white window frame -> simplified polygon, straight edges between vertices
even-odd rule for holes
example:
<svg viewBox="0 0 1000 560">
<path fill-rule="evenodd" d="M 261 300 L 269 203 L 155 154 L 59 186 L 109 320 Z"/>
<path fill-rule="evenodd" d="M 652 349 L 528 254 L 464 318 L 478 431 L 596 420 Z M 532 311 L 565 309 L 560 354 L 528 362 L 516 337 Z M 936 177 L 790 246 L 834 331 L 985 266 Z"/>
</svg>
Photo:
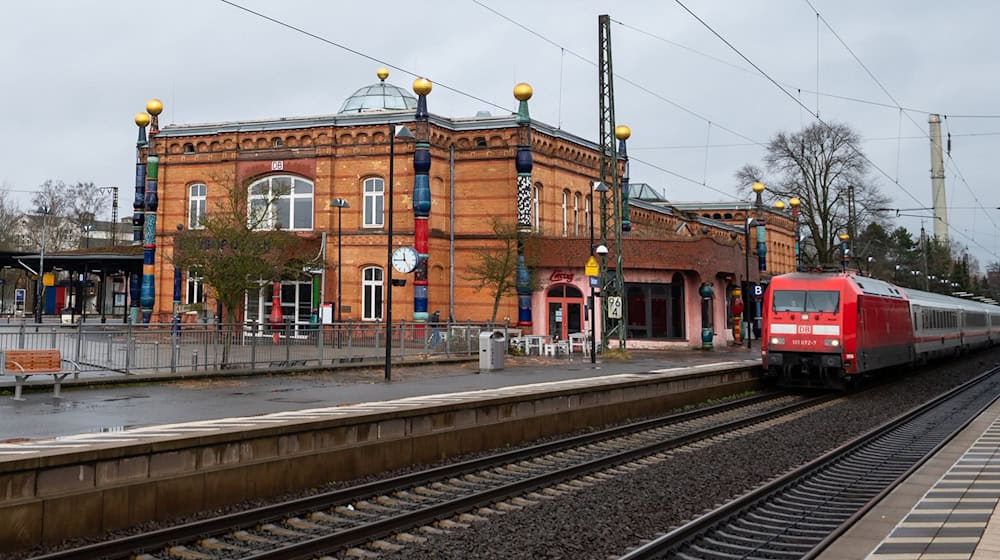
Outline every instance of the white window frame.
<svg viewBox="0 0 1000 560">
<path fill-rule="evenodd" d="M 188 271 L 184 284 L 185 304 L 189 305 L 194 304 L 205 303 L 205 287 L 203 277 L 192 271 Z"/>
<path fill-rule="evenodd" d="M 579 192 L 575 192 L 573 196 L 573 228 L 574 236 L 580 236 L 580 201 L 581 196 Z"/>
<path fill-rule="evenodd" d="M 385 224 L 385 180 L 380 177 L 368 177 L 363 182 L 363 228 L 383 228 Z"/>
<path fill-rule="evenodd" d="M 562 195 L 562 236 L 567 238 L 569 231 L 569 218 L 568 214 L 569 192 L 568 190 L 563 190 Z"/>
<path fill-rule="evenodd" d="M 188 228 L 193 230 L 196 229 L 203 229 L 206 215 L 207 195 L 207 186 L 203 183 L 193 183 L 189 188 Z"/>
<path fill-rule="evenodd" d="M 375 266 L 362 268 L 362 321 L 379 321 L 384 317 L 383 310 L 385 303 L 385 288 L 384 283 L 385 276 L 383 268 Z"/>
<path fill-rule="evenodd" d="M 532 189 L 532 200 L 533 210 L 532 214 L 533 228 L 536 233 L 541 233 L 541 219 L 540 214 L 541 206 L 540 202 L 541 196 L 541 187 L 539 184 L 535 184 Z"/>
<path fill-rule="evenodd" d="M 288 224 L 280 224 L 283 231 L 312 231 L 314 226 L 314 218 L 315 206 L 314 198 L 315 186 L 313 182 L 307 179 L 292 175 L 272 175 L 253 182 L 248 188 L 248 220 L 255 222 L 252 213 L 255 205 L 267 205 L 267 215 L 261 220 L 256 229 L 264 230 L 273 229 L 279 225 L 278 206 L 284 202 L 288 204 Z M 310 204 L 306 213 L 308 217 L 308 226 L 295 226 L 296 218 L 305 219 L 305 217 L 297 214 L 297 202 L 306 201 Z M 287 192 L 282 192 L 283 187 L 274 184 L 282 179 L 287 179 L 290 185 Z M 264 186 L 261 192 L 255 193 L 255 189 L 260 186 Z"/>
<path fill-rule="evenodd" d="M 588 195 L 584 197 L 584 216 L 585 222 L 588 226 L 593 223 L 592 220 L 592 205 L 593 195 Z"/>
</svg>

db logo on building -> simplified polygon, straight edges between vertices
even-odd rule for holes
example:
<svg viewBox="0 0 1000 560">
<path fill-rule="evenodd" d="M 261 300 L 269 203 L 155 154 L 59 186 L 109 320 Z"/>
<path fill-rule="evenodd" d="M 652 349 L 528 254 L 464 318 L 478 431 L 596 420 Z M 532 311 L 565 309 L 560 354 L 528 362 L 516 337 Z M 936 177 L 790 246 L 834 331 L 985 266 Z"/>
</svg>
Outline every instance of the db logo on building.
<svg viewBox="0 0 1000 560">
<path fill-rule="evenodd" d="M 797 330 L 798 334 L 811 334 L 812 332 L 812 326 L 810 325 L 798 325 L 798 326 Z"/>
</svg>

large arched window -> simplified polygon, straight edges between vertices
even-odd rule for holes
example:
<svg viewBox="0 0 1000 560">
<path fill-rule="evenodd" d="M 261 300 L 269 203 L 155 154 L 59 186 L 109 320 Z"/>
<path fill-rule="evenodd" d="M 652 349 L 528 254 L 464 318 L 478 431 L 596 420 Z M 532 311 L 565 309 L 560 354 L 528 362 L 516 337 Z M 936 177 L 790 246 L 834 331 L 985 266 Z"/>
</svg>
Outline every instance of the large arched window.
<svg viewBox="0 0 1000 560">
<path fill-rule="evenodd" d="M 206 214 L 207 192 L 207 187 L 205 184 L 197 183 L 191 185 L 189 189 L 189 218 L 188 229 L 202 229 L 204 226 L 204 221 Z"/>
<path fill-rule="evenodd" d="M 301 178 L 285 175 L 279 175 L 265 178 L 252 183 L 249 190 L 249 219 L 253 228 L 260 229 L 307 230 L 313 229 L 313 183 Z"/>
<path fill-rule="evenodd" d="M 383 318 L 383 298 L 384 290 L 383 269 L 378 267 L 368 267 L 363 269 L 362 274 L 363 281 L 362 292 L 362 302 L 363 310 L 362 319 L 370 321 L 379 320 Z"/>
<path fill-rule="evenodd" d="M 364 220 L 363 227 L 383 227 L 384 223 L 384 193 L 385 189 L 384 180 L 378 177 L 372 177 L 365 180 L 363 184 L 364 197 L 363 202 Z"/>
</svg>

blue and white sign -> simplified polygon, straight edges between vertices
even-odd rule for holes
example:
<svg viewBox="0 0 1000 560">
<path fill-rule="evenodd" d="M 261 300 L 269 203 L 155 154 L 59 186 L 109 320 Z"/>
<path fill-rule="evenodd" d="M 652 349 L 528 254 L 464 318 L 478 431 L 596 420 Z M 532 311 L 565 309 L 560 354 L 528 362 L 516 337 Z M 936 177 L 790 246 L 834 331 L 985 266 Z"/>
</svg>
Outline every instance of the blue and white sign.
<svg viewBox="0 0 1000 560">
<path fill-rule="evenodd" d="M 754 297 L 760 298 L 763 297 L 764 290 L 763 286 L 759 284 L 755 284 L 753 287 L 753 293 Z"/>
<path fill-rule="evenodd" d="M 17 288 L 19 289 L 15 289 L 15 303 L 20 304 L 24 304 L 26 294 L 26 290 L 22 288 Z"/>
</svg>

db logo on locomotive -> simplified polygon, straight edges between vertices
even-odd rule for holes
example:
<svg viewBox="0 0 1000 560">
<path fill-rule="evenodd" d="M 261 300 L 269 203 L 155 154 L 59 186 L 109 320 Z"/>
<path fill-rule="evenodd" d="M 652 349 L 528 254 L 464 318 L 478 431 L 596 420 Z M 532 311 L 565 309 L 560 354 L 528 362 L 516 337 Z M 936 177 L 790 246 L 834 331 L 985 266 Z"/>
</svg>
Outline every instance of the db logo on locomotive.
<svg viewBox="0 0 1000 560">
<path fill-rule="evenodd" d="M 812 334 L 812 326 L 810 325 L 798 325 L 797 330 L 798 334 Z"/>
</svg>

